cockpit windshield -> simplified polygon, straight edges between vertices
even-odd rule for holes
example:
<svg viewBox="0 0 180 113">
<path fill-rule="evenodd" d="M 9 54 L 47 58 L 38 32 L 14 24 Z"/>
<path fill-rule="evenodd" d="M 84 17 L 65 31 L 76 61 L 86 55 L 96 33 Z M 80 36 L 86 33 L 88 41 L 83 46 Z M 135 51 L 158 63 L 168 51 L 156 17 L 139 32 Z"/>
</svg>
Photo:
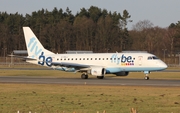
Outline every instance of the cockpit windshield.
<svg viewBox="0 0 180 113">
<path fill-rule="evenodd" d="M 155 59 L 160 59 L 158 57 L 154 56 L 152 56 L 154 60 Z"/>
<path fill-rule="evenodd" d="M 158 57 L 154 56 L 149 56 L 148 59 L 149 60 L 160 59 Z"/>
</svg>

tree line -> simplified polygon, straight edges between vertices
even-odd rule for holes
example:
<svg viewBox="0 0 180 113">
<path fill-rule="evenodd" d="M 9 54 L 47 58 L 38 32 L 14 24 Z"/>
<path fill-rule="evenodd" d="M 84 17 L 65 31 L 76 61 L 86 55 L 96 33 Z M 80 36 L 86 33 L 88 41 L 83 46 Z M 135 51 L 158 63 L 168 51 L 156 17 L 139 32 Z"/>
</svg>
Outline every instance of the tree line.
<svg viewBox="0 0 180 113">
<path fill-rule="evenodd" d="M 67 50 L 90 50 L 94 52 L 116 52 L 137 50 L 140 51 L 146 51 L 155 54 L 159 57 L 163 58 L 164 54 L 170 58 L 174 58 L 180 51 L 180 22 L 175 23 L 171 23 L 167 28 L 154 27 L 152 23 L 148 20 L 140 21 L 133 26 L 132 30 L 127 30 L 127 25 L 131 17 L 131 16 L 127 10 L 124 10 L 122 14 L 115 12 L 108 11 L 105 9 L 101 9 L 95 6 L 92 6 L 88 9 L 83 8 L 74 15 L 68 7 L 64 11 L 55 7 L 51 12 L 46 9 L 42 9 L 38 11 L 35 11 L 30 14 L 23 15 L 18 13 L 13 14 L 9 14 L 6 12 L 0 12 L 0 48 L 2 48 L 0 55 L 4 56 L 11 53 L 14 50 L 26 50 L 25 42 L 22 27 L 25 26 L 29 26 L 33 31 L 42 43 L 45 48 L 56 53 L 63 53 Z"/>
</svg>

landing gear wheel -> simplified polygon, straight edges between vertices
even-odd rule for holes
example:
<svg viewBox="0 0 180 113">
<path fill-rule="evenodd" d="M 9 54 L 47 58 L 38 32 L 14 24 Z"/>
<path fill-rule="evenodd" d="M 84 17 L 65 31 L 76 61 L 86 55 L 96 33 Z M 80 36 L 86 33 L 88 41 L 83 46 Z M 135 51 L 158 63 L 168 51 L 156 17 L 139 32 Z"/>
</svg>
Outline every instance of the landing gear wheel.
<svg viewBox="0 0 180 113">
<path fill-rule="evenodd" d="M 150 71 L 144 71 L 145 77 L 144 78 L 145 80 L 149 80 L 149 76 L 148 76 L 150 73 Z"/>
<path fill-rule="evenodd" d="M 83 79 L 88 79 L 88 75 L 86 74 L 82 74 L 81 77 Z"/>
<path fill-rule="evenodd" d="M 103 79 L 105 77 L 103 76 L 97 76 L 98 79 Z"/>
<path fill-rule="evenodd" d="M 145 76 L 144 80 L 145 78 L 145 80 L 149 80 L 149 76 Z"/>
</svg>

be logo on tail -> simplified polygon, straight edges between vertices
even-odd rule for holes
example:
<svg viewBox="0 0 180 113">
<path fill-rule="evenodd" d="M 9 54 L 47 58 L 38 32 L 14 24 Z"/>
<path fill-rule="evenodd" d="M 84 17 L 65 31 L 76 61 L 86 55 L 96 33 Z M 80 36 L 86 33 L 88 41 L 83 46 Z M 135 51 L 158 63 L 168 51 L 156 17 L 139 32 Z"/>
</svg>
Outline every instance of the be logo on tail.
<svg viewBox="0 0 180 113">
<path fill-rule="evenodd" d="M 45 64 L 50 67 L 51 66 L 53 65 L 51 65 L 52 61 L 52 57 L 49 57 L 45 58 L 44 53 L 43 51 L 39 57 L 40 62 L 39 60 L 38 63 L 38 64 L 43 65 Z"/>
</svg>

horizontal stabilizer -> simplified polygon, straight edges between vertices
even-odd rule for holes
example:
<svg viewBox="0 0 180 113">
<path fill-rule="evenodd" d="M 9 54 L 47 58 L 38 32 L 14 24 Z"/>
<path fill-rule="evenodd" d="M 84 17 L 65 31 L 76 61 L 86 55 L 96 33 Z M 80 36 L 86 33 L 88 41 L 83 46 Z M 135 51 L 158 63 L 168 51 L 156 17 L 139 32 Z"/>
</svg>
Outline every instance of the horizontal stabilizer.
<svg viewBox="0 0 180 113">
<path fill-rule="evenodd" d="M 30 57 L 24 56 L 12 55 L 8 55 L 9 57 L 22 58 L 24 60 L 37 60 L 37 59 Z"/>
</svg>

